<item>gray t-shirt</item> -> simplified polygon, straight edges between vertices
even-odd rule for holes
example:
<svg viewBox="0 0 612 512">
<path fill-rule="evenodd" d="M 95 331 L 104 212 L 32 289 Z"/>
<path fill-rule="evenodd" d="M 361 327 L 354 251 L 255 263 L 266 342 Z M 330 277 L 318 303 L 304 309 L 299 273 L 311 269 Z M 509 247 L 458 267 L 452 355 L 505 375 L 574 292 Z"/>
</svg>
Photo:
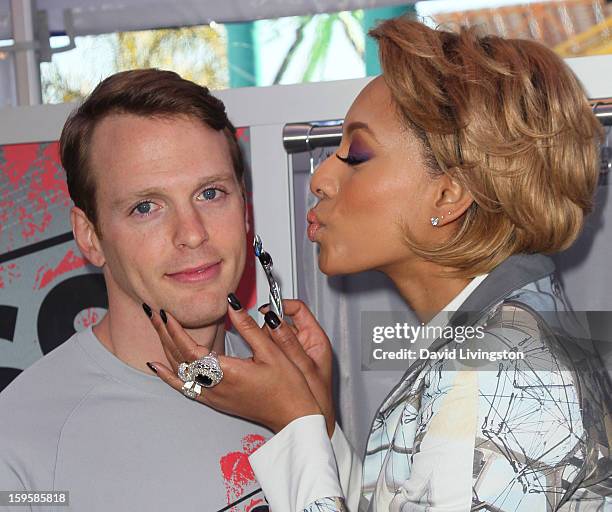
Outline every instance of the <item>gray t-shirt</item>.
<svg viewBox="0 0 612 512">
<path fill-rule="evenodd" d="M 69 491 L 70 507 L 33 506 L 31 510 L 84 511 L 202 511 L 263 512 L 269 510 L 248 462 L 248 456 L 272 434 L 259 426 L 218 412 L 185 397 L 152 374 L 148 375 L 125 364 L 105 348 L 90 327 L 75 335 L 20 374 L 0 395 L 0 490 Z M 250 354 L 243 340 L 228 331 L 225 340 L 227 354 L 245 357 Z M 0 510 L 27 511 L 29 507 L 8 508 L 0 506 Z"/>
</svg>

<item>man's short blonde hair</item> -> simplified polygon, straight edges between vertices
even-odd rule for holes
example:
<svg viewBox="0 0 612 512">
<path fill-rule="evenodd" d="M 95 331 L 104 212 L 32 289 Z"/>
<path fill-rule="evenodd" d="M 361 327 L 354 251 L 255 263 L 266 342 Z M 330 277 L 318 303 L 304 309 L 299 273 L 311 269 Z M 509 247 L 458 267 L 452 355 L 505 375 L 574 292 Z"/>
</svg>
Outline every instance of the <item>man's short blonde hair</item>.
<svg viewBox="0 0 612 512">
<path fill-rule="evenodd" d="M 572 71 L 553 51 L 534 41 L 477 35 L 474 28 L 461 28 L 456 32 L 432 29 L 407 17 L 399 17 L 382 23 L 369 33 L 378 41 L 383 75 L 396 103 L 402 120 L 422 141 L 424 158 L 432 175 L 447 173 L 462 183 L 475 199 L 463 217 L 455 234 L 441 246 L 431 247 L 416 243 L 407 232 L 406 243 L 422 258 L 457 270 L 458 274 L 469 277 L 488 272 L 514 253 L 554 253 L 568 248 L 578 236 L 586 214 L 590 213 L 599 174 L 598 140 L 602 134 L 602 127 L 593 113 L 582 88 Z"/>
</svg>

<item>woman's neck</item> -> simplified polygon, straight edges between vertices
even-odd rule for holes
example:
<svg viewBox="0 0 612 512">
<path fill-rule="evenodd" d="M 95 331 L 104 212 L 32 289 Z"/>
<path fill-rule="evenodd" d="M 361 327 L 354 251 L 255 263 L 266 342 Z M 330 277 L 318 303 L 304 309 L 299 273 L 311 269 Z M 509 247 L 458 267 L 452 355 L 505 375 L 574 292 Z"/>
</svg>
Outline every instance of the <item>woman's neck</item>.
<svg viewBox="0 0 612 512">
<path fill-rule="evenodd" d="M 472 278 L 454 277 L 447 275 L 450 269 L 425 261 L 421 261 L 408 264 L 398 264 L 382 271 L 392 280 L 402 297 L 415 313 L 421 322 L 427 323 L 459 294 L 470 282 Z"/>
</svg>

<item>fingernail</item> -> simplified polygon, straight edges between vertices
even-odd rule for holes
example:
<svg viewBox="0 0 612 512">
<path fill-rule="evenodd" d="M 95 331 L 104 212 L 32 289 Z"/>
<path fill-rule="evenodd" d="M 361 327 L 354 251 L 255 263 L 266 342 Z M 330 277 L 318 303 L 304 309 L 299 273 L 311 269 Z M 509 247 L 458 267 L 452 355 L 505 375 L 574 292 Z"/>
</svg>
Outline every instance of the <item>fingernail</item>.
<svg viewBox="0 0 612 512">
<path fill-rule="evenodd" d="M 166 313 L 162 308 L 160 311 L 160 316 L 165 324 L 167 324 L 167 317 Z"/>
<path fill-rule="evenodd" d="M 152 318 L 152 311 L 151 307 L 147 304 L 146 303 L 142 303 L 142 306 L 145 312 L 149 318 Z"/>
<path fill-rule="evenodd" d="M 155 367 L 149 362 L 146 363 L 149 368 L 156 374 L 158 373 Z"/>
<path fill-rule="evenodd" d="M 264 315 L 264 319 L 266 323 L 271 329 L 275 329 L 279 326 L 281 322 L 278 316 L 273 311 L 269 311 Z"/>
<path fill-rule="evenodd" d="M 263 251 L 260 256 L 259 258 L 261 263 L 265 266 L 269 266 L 270 265 L 272 261 L 270 256 L 267 252 Z"/>
<path fill-rule="evenodd" d="M 227 299 L 231 307 L 236 311 L 240 310 L 242 307 L 239 300 L 238 299 L 235 295 L 234 293 L 230 293 Z"/>
<path fill-rule="evenodd" d="M 270 304 L 268 303 L 266 303 L 264 304 L 260 306 L 259 305 L 258 311 L 260 311 L 260 313 L 262 309 L 269 307 Z"/>
</svg>

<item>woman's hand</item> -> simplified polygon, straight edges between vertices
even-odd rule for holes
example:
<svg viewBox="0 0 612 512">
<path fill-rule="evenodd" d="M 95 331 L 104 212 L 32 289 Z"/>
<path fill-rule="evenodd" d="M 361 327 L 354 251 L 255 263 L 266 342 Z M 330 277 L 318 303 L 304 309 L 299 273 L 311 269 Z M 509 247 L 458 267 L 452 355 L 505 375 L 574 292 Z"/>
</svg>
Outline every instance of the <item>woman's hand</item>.
<svg viewBox="0 0 612 512">
<path fill-rule="evenodd" d="M 274 432 L 279 431 L 296 418 L 323 412 L 309 386 L 306 375 L 315 375 L 315 364 L 301 347 L 296 337 L 295 328 L 284 322 L 275 322 L 273 312 L 266 316 L 267 327 L 261 329 L 245 310 L 228 308 L 228 314 L 237 331 L 251 347 L 254 356 L 249 359 L 241 359 L 225 356 L 218 356 L 224 376 L 221 382 L 213 388 L 204 388 L 197 400 L 218 410 L 240 416 L 268 427 Z M 167 323 L 163 322 L 159 314 L 153 314 L 151 320 L 159 336 L 172 370 L 158 362 L 152 362 L 160 378 L 181 393 L 183 382 L 177 375 L 178 365 L 182 362 L 198 359 L 208 354 L 209 350 L 197 344 L 184 330 L 175 318 L 166 312 Z M 297 358 L 300 365 L 306 369 L 305 375 L 290 358 Z M 313 368 L 307 368 L 309 359 Z"/>
<path fill-rule="evenodd" d="M 311 391 L 318 403 L 326 419 L 327 428 L 330 439 L 334 431 L 335 425 L 335 410 L 332 392 L 332 369 L 333 353 L 329 339 L 314 316 L 305 303 L 300 300 L 283 299 L 284 316 L 293 322 L 292 329 L 300 346 L 296 346 L 294 339 L 285 339 L 285 344 L 281 347 L 286 356 L 300 369 L 305 377 Z M 263 314 L 269 310 L 269 305 L 258 308 Z"/>
</svg>

